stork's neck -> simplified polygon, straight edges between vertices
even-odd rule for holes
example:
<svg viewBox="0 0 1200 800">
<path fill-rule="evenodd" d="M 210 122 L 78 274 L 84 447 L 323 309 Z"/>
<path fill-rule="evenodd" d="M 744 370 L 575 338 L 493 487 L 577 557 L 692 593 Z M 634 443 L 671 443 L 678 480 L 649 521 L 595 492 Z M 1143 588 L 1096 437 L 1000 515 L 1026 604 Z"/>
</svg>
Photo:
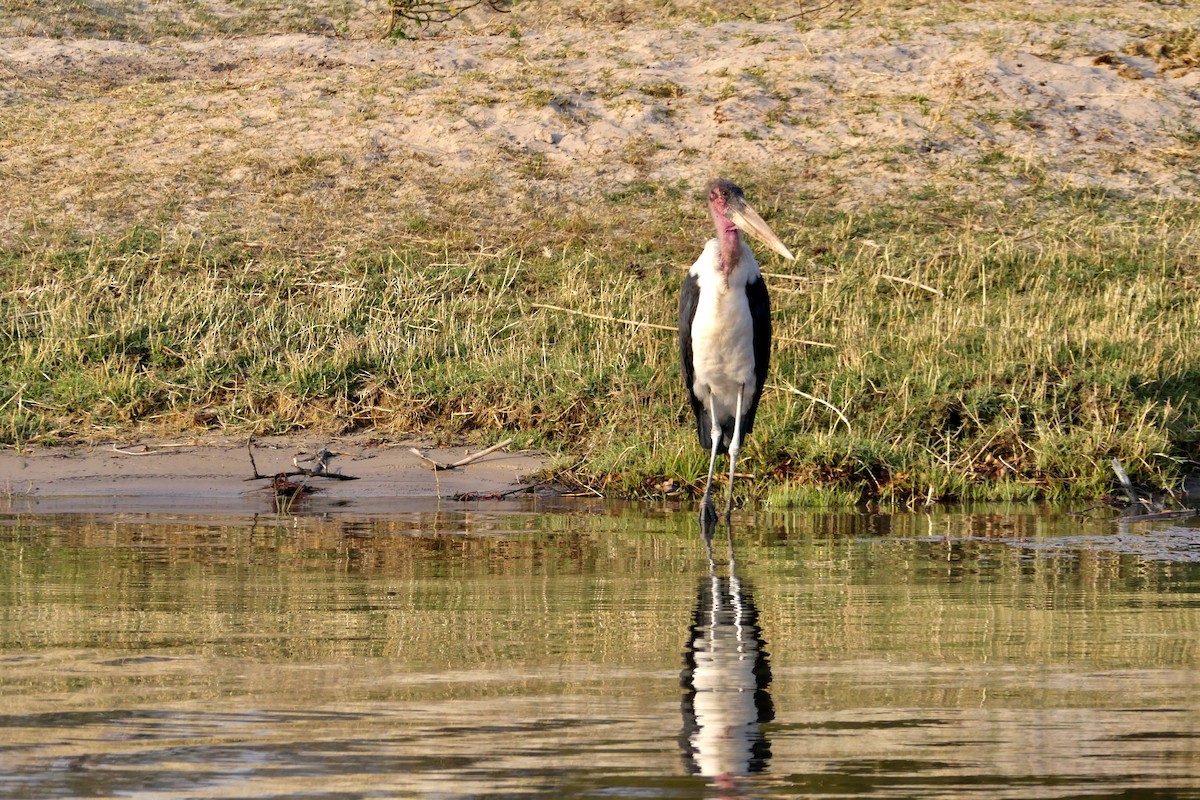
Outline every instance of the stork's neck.
<svg viewBox="0 0 1200 800">
<path fill-rule="evenodd" d="M 739 229 L 726 216 L 714 212 L 714 222 L 716 227 L 719 250 L 719 268 L 727 280 L 740 261 L 741 255 L 741 241 Z"/>
</svg>

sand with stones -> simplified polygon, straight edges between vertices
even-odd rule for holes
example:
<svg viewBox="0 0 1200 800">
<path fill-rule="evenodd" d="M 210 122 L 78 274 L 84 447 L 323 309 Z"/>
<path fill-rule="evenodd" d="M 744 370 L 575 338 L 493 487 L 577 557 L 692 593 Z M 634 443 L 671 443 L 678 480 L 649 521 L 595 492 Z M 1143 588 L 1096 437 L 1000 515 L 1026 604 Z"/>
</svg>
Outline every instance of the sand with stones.
<svg viewBox="0 0 1200 800">
<path fill-rule="evenodd" d="M 1002 158 L 1012 182 L 1031 170 L 1053 186 L 1093 187 L 1138 196 L 1191 196 L 1197 192 L 1200 144 L 1200 69 L 1145 54 L 1176 22 L 1165 4 L 1132 4 L 1111 20 L 1110 4 L 1058 4 L 1057 22 L 1030 21 L 1039 5 L 1025 3 L 1011 20 L 940 21 L 897 15 L 829 27 L 745 21 L 608 27 L 513 18 L 512 27 L 452 30 L 424 40 L 389 43 L 367 34 L 351 39 L 312 34 L 258 35 L 204 40 L 139 42 L 18 36 L 0 37 L 0 103 L 7 116 L 0 159 L 0 243 L 36 243 L 40 231 L 70 227 L 84 235 L 124 232 L 134 220 L 180 235 L 222 234 L 351 247 L 361 240 L 404 242 L 394 223 L 428 210 L 464 174 L 487 176 L 475 190 L 503 198 L 531 194 L 565 204 L 643 181 L 701 186 L 713 173 L 764 163 L 807 183 L 831 205 L 867 205 L 925 185 L 956 193 L 998 193 L 977 165 Z"/>
</svg>

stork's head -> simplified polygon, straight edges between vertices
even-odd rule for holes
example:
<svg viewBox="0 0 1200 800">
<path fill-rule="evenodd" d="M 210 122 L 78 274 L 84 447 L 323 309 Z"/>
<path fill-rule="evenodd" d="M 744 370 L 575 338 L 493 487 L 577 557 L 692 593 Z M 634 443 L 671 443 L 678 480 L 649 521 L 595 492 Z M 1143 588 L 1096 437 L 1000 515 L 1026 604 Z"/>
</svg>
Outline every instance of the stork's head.
<svg viewBox="0 0 1200 800">
<path fill-rule="evenodd" d="M 737 231 L 742 231 L 752 236 L 786 259 L 793 260 L 794 256 L 753 208 L 747 203 L 742 189 L 730 181 L 719 178 L 710 185 L 708 197 L 710 209 L 722 248 L 735 245 L 737 240 Z"/>
</svg>

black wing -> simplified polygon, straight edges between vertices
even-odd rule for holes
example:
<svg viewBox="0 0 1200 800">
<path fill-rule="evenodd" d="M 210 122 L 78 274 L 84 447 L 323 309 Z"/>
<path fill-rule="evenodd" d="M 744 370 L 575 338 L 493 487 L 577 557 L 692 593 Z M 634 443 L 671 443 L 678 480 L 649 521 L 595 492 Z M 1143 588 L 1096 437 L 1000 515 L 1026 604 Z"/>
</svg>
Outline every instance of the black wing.
<svg viewBox="0 0 1200 800">
<path fill-rule="evenodd" d="M 696 275 L 689 274 L 683 284 L 680 297 L 678 333 L 682 373 L 691 408 L 695 416 L 700 444 L 706 449 L 711 448 L 710 422 L 708 414 L 702 403 L 696 397 L 693 387 L 695 376 L 691 330 L 698 303 L 700 290 Z"/>
<path fill-rule="evenodd" d="M 755 391 L 743 418 L 742 429 L 742 439 L 751 432 L 758 406 L 767 377 L 769 366 L 772 332 L 769 295 L 764 280 L 760 277 L 745 286 L 752 320 L 756 381 Z"/>
</svg>

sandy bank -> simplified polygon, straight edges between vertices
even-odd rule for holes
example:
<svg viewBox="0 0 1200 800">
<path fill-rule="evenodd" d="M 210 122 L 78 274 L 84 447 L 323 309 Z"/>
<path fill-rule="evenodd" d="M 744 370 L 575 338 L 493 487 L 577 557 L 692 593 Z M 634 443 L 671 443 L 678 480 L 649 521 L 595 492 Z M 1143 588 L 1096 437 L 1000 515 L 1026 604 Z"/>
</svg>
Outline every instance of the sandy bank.
<svg viewBox="0 0 1200 800">
<path fill-rule="evenodd" d="M 251 510 L 271 510 L 270 479 L 255 479 L 245 440 L 228 439 L 212 441 L 148 442 L 112 442 L 88 446 L 39 448 L 23 453 L 0 451 L 0 491 L 29 508 L 40 506 L 57 510 L 88 510 L 156 508 Z M 357 507 L 400 508 L 416 498 L 495 497 L 530 485 L 526 477 L 545 467 L 550 460 L 537 454 L 497 451 L 458 469 L 437 471 L 410 451 L 414 445 L 431 458 L 448 464 L 463 458 L 471 451 L 465 448 L 428 449 L 426 444 L 362 437 L 352 438 L 267 438 L 253 441 L 254 462 L 262 476 L 294 471 L 324 448 L 334 454 L 328 463 L 328 472 L 356 478 L 352 481 L 312 476 L 306 482 L 316 490 L 308 503 L 322 507 L 351 503 Z"/>
</svg>

